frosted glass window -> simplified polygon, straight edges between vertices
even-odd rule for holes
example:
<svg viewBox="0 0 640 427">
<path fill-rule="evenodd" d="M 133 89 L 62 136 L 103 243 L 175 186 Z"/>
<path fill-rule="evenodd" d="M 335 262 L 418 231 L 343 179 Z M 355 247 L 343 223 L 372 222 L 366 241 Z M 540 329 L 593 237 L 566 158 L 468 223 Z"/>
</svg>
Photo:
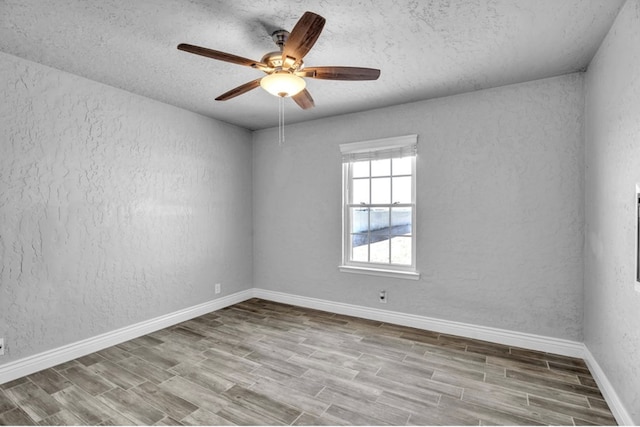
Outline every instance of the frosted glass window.
<svg viewBox="0 0 640 427">
<path fill-rule="evenodd" d="M 361 161 L 357 162 L 354 162 L 352 168 L 352 174 L 353 178 L 364 177 L 369 177 L 370 175 L 369 169 L 370 167 L 370 162 L 368 161 Z"/>
<path fill-rule="evenodd" d="M 409 157 L 403 157 L 401 158 L 396 158 L 392 159 L 393 174 L 396 176 L 401 175 L 412 175 L 412 159 Z"/>
<path fill-rule="evenodd" d="M 371 204 L 391 204 L 391 178 L 373 178 L 371 181 Z"/>
<path fill-rule="evenodd" d="M 404 204 L 407 203 L 411 203 L 412 197 L 412 182 L 413 178 L 410 176 L 404 176 L 400 177 L 392 177 L 392 188 L 393 192 L 392 203 L 400 203 Z"/>
<path fill-rule="evenodd" d="M 391 159 L 385 159 L 379 160 L 371 161 L 371 176 L 390 176 L 391 172 Z"/>
<path fill-rule="evenodd" d="M 367 177 L 367 179 L 354 179 L 352 189 L 352 203 L 357 204 L 370 204 L 370 181 Z"/>
</svg>

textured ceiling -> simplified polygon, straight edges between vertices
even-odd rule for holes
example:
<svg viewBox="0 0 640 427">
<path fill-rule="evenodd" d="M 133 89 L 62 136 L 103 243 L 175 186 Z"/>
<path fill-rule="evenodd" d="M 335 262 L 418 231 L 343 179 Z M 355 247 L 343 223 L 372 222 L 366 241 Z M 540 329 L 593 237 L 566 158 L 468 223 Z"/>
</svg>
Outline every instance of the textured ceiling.
<svg viewBox="0 0 640 427">
<path fill-rule="evenodd" d="M 581 70 L 587 66 L 610 27 L 624 0 L 296 0 L 0 0 L 0 50 L 30 60 L 251 129 L 277 126 L 278 99 L 259 88 L 228 101 L 218 102 L 214 98 L 232 88 L 263 75 L 260 71 L 183 52 L 175 48 L 180 43 L 194 44 L 258 60 L 267 52 L 277 50 L 269 34 L 280 28 L 290 30 L 307 9 L 326 18 L 326 25 L 315 46 L 305 58 L 306 66 L 340 65 L 379 68 L 382 74 L 377 81 L 351 82 L 307 79 L 307 88 L 315 99 L 316 107 L 303 112 L 292 100 L 286 100 L 285 115 L 287 124 L 313 119 L 554 76 Z"/>
</svg>

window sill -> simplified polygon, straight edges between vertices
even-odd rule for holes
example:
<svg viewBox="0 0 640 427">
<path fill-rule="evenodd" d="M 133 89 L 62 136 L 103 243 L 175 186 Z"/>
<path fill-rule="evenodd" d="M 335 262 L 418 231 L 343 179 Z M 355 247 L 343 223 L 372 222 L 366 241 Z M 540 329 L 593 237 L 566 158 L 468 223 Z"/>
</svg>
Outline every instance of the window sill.
<svg viewBox="0 0 640 427">
<path fill-rule="evenodd" d="M 391 270 L 371 268 L 359 267 L 344 265 L 340 265 L 339 269 L 341 272 L 370 275 L 385 277 L 390 277 L 403 279 L 416 280 L 420 280 L 420 273 L 411 271 Z"/>
</svg>

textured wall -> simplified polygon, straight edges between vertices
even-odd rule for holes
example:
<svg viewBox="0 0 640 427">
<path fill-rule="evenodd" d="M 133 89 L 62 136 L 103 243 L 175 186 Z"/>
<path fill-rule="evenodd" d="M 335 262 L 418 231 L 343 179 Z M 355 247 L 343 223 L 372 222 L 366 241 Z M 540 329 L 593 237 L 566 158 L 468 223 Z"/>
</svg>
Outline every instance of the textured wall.
<svg viewBox="0 0 640 427">
<path fill-rule="evenodd" d="M 604 371 L 636 424 L 640 424 L 640 293 L 635 290 L 635 263 L 636 225 L 635 186 L 640 183 L 640 49 L 640 0 L 628 0 L 589 68 L 585 82 L 586 95 L 586 217 L 585 276 L 585 343 Z"/>
<path fill-rule="evenodd" d="M 276 129 L 254 132 L 254 286 L 262 288 L 330 300 L 567 339 L 582 341 L 583 152 L 583 98 L 581 74 L 566 76 L 288 126 L 284 146 L 278 147 Z M 338 272 L 341 256 L 341 169 L 339 143 L 418 133 L 418 221 L 417 263 L 422 276 L 420 281 L 365 276 Z M 376 293 L 382 288 L 388 290 L 388 305 L 379 306 Z"/>
<path fill-rule="evenodd" d="M 9 354 L 1 359 L 3 363 L 214 299 L 213 283 L 223 283 L 223 295 L 251 287 L 252 240 L 251 231 L 251 135 L 248 131 L 59 71 L 0 53 L 0 335 L 5 337 Z"/>
</svg>

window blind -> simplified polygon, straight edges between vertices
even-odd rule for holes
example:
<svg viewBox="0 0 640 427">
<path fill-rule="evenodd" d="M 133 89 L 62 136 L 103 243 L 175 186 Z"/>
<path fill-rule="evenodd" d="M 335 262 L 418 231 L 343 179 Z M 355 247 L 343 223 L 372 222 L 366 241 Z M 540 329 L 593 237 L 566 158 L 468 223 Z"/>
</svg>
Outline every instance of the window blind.
<svg viewBox="0 0 640 427">
<path fill-rule="evenodd" d="M 406 136 L 344 144 L 340 145 L 343 163 L 404 157 L 413 156 L 417 156 L 417 135 L 408 135 Z"/>
</svg>

